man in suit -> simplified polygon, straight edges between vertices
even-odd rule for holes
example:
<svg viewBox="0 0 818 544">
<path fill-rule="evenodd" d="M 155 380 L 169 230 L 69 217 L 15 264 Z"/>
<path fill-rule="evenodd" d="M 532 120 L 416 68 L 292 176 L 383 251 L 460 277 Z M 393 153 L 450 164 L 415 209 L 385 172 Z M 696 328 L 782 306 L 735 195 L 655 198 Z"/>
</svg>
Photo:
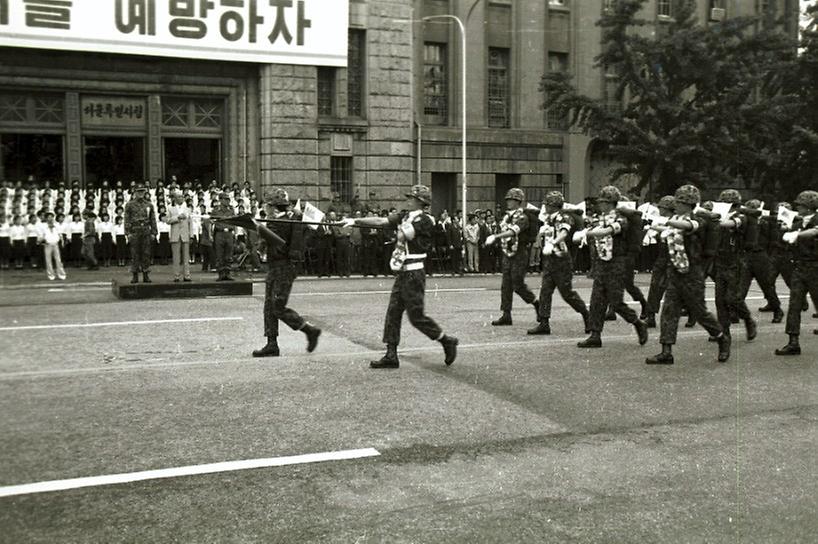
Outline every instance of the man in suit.
<svg viewBox="0 0 818 544">
<path fill-rule="evenodd" d="M 332 251 L 334 243 L 334 238 L 332 228 L 326 225 L 319 225 L 315 234 L 315 244 L 317 259 L 317 273 L 318 277 L 326 276 L 329 277 L 332 273 Z M 334 212 L 330 212 L 328 220 L 333 221 Z"/>
<path fill-rule="evenodd" d="M 168 216 L 167 221 L 170 226 L 170 244 L 172 252 L 172 264 L 174 276 L 174 282 L 180 282 L 182 275 L 185 282 L 191 282 L 190 269 L 189 249 L 191 234 L 191 226 L 190 211 L 184 200 L 184 196 L 181 190 L 175 189 L 171 194 L 172 202 L 168 209 Z"/>
</svg>

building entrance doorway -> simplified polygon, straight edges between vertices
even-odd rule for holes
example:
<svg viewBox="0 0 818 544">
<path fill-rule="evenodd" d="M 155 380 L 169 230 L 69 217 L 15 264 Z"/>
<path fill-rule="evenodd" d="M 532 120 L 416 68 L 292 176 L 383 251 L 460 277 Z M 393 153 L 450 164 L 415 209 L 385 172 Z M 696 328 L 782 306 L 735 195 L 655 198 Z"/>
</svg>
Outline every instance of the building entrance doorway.
<svg viewBox="0 0 818 544">
<path fill-rule="evenodd" d="M 117 137 L 85 136 L 84 141 L 85 179 L 86 186 L 100 186 L 103 179 L 111 182 L 122 181 L 127 185 L 132 181 L 145 180 L 145 167 L 144 138 L 138 137 Z"/>
<path fill-rule="evenodd" d="M 451 217 L 455 215 L 456 207 L 457 174 L 445 172 L 432 172 L 431 177 L 432 207 L 432 214 L 437 217 L 445 209 Z"/>
<path fill-rule="evenodd" d="M 164 138 L 164 175 L 167 180 L 171 180 L 174 175 L 178 182 L 182 184 L 189 182 L 195 183 L 200 181 L 205 187 L 212 179 L 221 182 L 220 160 L 221 152 L 221 140 L 216 138 Z"/>
<path fill-rule="evenodd" d="M 30 179 L 37 183 L 47 181 L 57 182 L 64 179 L 63 146 L 63 139 L 62 135 L 34 134 L 0 134 L 0 179 L 15 181 L 25 181 Z"/>
</svg>

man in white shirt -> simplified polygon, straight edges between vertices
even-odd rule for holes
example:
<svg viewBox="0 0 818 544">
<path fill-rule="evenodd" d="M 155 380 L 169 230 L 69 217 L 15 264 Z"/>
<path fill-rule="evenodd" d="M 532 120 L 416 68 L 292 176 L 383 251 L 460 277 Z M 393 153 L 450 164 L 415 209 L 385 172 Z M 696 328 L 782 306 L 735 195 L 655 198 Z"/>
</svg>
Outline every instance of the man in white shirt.
<svg viewBox="0 0 818 544">
<path fill-rule="evenodd" d="M 60 226 L 55 223 L 55 214 L 49 210 L 46 214 L 46 223 L 40 225 L 39 239 L 44 245 L 44 253 L 45 265 L 48 279 L 53 281 L 56 277 L 62 280 L 66 280 L 66 274 L 61 260 L 60 251 L 60 245 L 62 241 Z"/>
<path fill-rule="evenodd" d="M 190 271 L 189 246 L 191 235 L 191 225 L 190 212 L 184 200 L 184 196 L 181 190 L 176 189 L 172 193 L 172 203 L 169 207 L 167 221 L 170 226 L 170 243 L 172 251 L 172 261 L 174 276 L 174 282 L 179 282 L 183 270 L 185 282 L 191 282 Z"/>
</svg>

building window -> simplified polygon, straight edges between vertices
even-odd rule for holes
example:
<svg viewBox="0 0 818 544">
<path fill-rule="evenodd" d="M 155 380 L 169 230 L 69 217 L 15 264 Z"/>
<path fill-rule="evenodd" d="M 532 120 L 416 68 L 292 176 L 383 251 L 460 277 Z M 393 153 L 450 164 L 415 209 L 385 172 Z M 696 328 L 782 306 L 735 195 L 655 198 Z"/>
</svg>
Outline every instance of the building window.
<svg viewBox="0 0 818 544">
<path fill-rule="evenodd" d="M 162 99 L 163 125 L 167 127 L 187 127 L 188 123 L 187 119 L 188 115 L 188 102 L 184 100 L 170 99 Z"/>
<path fill-rule="evenodd" d="M 0 122 L 28 124 L 50 124 L 55 125 L 64 123 L 64 95 L 58 95 L 12 94 L 2 93 L 0 97 Z"/>
<path fill-rule="evenodd" d="M 509 56 L 509 48 L 489 48 L 488 73 L 488 126 L 503 128 L 509 126 Z"/>
<path fill-rule="evenodd" d="M 334 114 L 335 94 L 335 83 L 336 69 L 329 67 L 318 67 L 317 72 L 317 104 L 319 116 L 331 116 Z"/>
<path fill-rule="evenodd" d="M 424 111 L 426 124 L 445 125 L 448 119 L 448 98 L 447 75 L 447 48 L 445 44 L 433 43 L 425 43 L 424 48 Z"/>
<path fill-rule="evenodd" d="M 549 4 L 555 6 L 565 6 L 567 2 L 567 0 L 549 0 Z"/>
<path fill-rule="evenodd" d="M 353 117 L 363 117 L 363 109 L 364 77 L 365 31 L 361 30 L 350 30 L 348 44 L 348 78 L 347 83 L 348 103 L 348 116 Z"/>
<path fill-rule="evenodd" d="M 672 10 L 671 6 L 672 4 L 672 0 L 657 0 L 657 14 L 661 17 L 672 17 Z"/>
<path fill-rule="evenodd" d="M 194 126 L 198 128 L 220 128 L 221 124 L 222 110 L 221 103 L 217 102 L 208 102 L 202 101 L 194 103 Z"/>
<path fill-rule="evenodd" d="M 171 128 L 199 129 L 211 132 L 221 129 L 223 113 L 223 102 L 215 100 L 190 99 L 167 97 L 162 97 L 162 123 L 164 127 Z"/>
<path fill-rule="evenodd" d="M 550 73 L 563 73 L 568 72 L 569 57 L 567 53 L 549 52 L 548 57 L 548 68 Z M 549 108 L 546 111 L 546 127 L 558 130 L 567 130 L 568 126 L 568 122 L 567 115 L 561 115 Z"/>
<path fill-rule="evenodd" d="M 353 194 L 352 187 L 352 157 L 345 157 L 333 156 L 331 159 L 331 192 L 340 194 L 340 202 L 351 203 Z"/>
<path fill-rule="evenodd" d="M 617 75 L 612 73 L 606 73 L 604 77 L 604 101 L 605 107 L 609 112 L 614 113 L 621 111 L 622 107 L 622 100 L 619 94 L 619 89 L 620 81 Z"/>
</svg>

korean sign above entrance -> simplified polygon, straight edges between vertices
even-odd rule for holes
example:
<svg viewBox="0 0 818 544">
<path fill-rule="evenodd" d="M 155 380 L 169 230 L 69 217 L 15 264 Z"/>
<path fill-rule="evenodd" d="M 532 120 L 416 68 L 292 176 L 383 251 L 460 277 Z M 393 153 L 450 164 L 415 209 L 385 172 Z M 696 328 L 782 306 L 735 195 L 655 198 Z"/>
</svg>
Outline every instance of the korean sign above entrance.
<svg viewBox="0 0 818 544">
<path fill-rule="evenodd" d="M 263 63 L 346 66 L 348 13 L 348 0 L 0 0 L 0 46 L 27 47 Z"/>
</svg>

